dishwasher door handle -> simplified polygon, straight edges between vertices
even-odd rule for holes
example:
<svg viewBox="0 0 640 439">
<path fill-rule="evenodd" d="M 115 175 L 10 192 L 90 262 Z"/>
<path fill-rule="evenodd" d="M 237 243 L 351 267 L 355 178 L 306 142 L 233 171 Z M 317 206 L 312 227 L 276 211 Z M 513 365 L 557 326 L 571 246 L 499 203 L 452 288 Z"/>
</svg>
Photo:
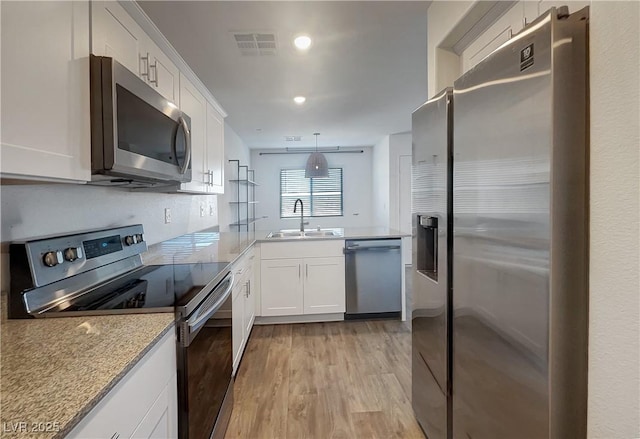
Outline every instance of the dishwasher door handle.
<svg viewBox="0 0 640 439">
<path fill-rule="evenodd" d="M 398 250 L 402 247 L 400 246 L 379 246 L 367 247 L 353 246 L 349 246 L 344 248 L 344 253 L 353 253 L 359 251 L 385 251 Z"/>
</svg>

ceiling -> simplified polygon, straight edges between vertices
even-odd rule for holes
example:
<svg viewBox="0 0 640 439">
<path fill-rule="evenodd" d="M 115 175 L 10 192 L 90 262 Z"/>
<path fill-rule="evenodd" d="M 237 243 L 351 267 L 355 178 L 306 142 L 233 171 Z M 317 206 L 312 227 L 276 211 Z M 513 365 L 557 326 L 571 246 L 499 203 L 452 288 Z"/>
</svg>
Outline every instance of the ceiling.
<svg viewBox="0 0 640 439">
<path fill-rule="evenodd" d="M 208 1 L 139 1 L 140 5 L 208 88 L 228 113 L 227 122 L 250 148 L 307 147 L 315 145 L 313 132 L 319 132 L 318 146 L 372 146 L 386 135 L 411 130 L 411 112 L 427 99 L 427 2 L 410 2 L 286 1 L 282 2 Z M 272 33 L 277 37 L 275 55 L 243 55 L 236 43 L 233 32 Z M 302 32 L 314 40 L 308 53 L 298 53 L 291 41 Z M 293 96 L 304 95 L 308 100 L 301 107 L 293 102 Z M 284 136 L 302 136 L 301 142 L 286 142 Z"/>
</svg>

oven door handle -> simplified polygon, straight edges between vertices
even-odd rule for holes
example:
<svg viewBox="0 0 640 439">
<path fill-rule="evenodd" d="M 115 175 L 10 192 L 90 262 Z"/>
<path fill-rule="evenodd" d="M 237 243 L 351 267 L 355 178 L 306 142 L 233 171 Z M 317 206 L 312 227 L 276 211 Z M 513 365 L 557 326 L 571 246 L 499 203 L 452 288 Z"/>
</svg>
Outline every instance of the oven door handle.
<svg viewBox="0 0 640 439">
<path fill-rule="evenodd" d="M 189 334 L 193 334 L 198 331 L 203 324 L 214 314 L 218 311 L 221 306 L 231 293 L 234 283 L 234 276 L 232 272 L 227 279 L 230 279 L 228 283 L 229 283 L 225 290 L 215 302 L 207 306 L 208 309 L 206 310 L 196 318 L 192 322 L 189 318 L 186 322 Z"/>
</svg>

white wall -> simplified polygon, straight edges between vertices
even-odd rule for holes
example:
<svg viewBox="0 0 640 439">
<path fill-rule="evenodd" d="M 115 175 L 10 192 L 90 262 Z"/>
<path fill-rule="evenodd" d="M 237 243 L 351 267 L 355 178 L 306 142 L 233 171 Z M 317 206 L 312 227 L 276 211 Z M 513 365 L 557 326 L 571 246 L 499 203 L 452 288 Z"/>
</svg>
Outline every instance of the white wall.
<svg viewBox="0 0 640 439">
<path fill-rule="evenodd" d="M 217 225 L 217 197 L 205 195 L 163 194 L 132 192 L 126 189 L 108 188 L 85 185 L 61 184 L 38 185 L 3 185 L 0 189 L 1 212 L 2 266 L 2 289 L 6 290 L 8 279 L 8 243 L 15 240 L 47 235 L 68 233 L 81 230 L 135 224 L 140 223 L 144 225 L 147 244 L 155 243 L 181 235 Z M 164 210 L 167 206 L 172 211 L 172 224 L 164 224 Z M 206 217 L 200 217 L 200 203 L 206 203 Z M 214 215 L 209 217 L 209 204 L 214 206 Z"/>
<path fill-rule="evenodd" d="M 405 155 L 411 156 L 412 152 L 412 133 L 406 133 L 394 134 L 389 137 L 389 227 L 396 230 L 400 230 L 400 191 L 410 191 L 411 188 L 400 187 L 400 177 L 399 173 L 400 169 L 399 160 L 400 162 L 400 156 Z"/>
<path fill-rule="evenodd" d="M 343 167 L 343 193 L 344 217 L 309 218 L 309 226 L 314 228 L 319 225 L 324 228 L 337 227 L 365 227 L 371 225 L 372 177 L 371 173 L 372 159 L 372 148 L 363 146 L 364 153 L 334 154 L 326 155 L 330 167 Z M 298 154 L 260 155 L 261 150 L 251 150 L 251 161 L 256 173 L 256 181 L 260 184 L 256 191 L 256 199 L 260 202 L 257 206 L 257 215 L 269 217 L 256 223 L 256 229 L 263 230 L 297 229 L 299 225 L 299 219 L 295 218 L 280 219 L 280 169 L 304 169 L 308 155 L 304 154 Z"/>
<path fill-rule="evenodd" d="M 227 180 L 236 178 L 237 171 L 235 163 L 229 163 L 229 160 L 240 160 L 241 164 L 250 166 L 251 156 L 249 148 L 229 125 L 225 123 L 225 193 L 218 198 L 218 217 L 221 231 L 230 231 L 229 224 L 236 221 L 237 214 L 229 203 L 237 199 L 237 183 L 232 183 Z"/>
<path fill-rule="evenodd" d="M 412 137 L 410 132 L 389 135 L 380 140 L 374 147 L 373 156 L 372 172 L 374 177 L 373 186 L 374 225 L 389 227 L 396 230 L 400 230 L 400 211 L 399 198 L 400 189 L 399 162 L 401 155 L 411 155 L 411 147 Z M 410 190 L 410 188 L 403 188 L 403 190 Z"/>
<path fill-rule="evenodd" d="M 640 438 L 640 282 L 639 278 L 640 176 L 639 170 L 640 134 L 640 2 L 597 2 L 591 5 L 590 24 L 591 102 L 591 179 L 590 280 L 589 383 L 588 432 L 590 438 Z"/>
<path fill-rule="evenodd" d="M 389 201 L 389 185 L 390 179 L 389 169 L 390 147 L 390 136 L 384 136 L 373 148 L 372 168 L 373 180 L 373 202 L 372 206 L 373 210 L 373 225 L 380 226 L 389 227 L 389 214 L 390 210 Z"/>
<path fill-rule="evenodd" d="M 640 2 L 624 2 L 592 1 L 590 14 L 591 134 L 590 157 L 590 275 L 588 437 L 596 439 L 640 438 L 640 282 L 638 274 L 640 266 L 639 248 L 640 240 L 640 175 L 639 171 L 640 133 L 640 32 Z M 457 56 L 438 47 L 476 2 L 433 2 L 428 11 L 428 75 L 429 97 L 452 82 L 451 69 L 455 67 Z"/>
</svg>

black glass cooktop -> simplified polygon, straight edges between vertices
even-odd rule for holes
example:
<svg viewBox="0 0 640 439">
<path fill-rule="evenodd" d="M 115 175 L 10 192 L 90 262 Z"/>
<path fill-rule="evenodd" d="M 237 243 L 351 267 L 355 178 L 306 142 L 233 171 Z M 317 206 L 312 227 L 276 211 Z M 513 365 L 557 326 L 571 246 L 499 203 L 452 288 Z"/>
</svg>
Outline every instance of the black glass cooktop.
<svg viewBox="0 0 640 439">
<path fill-rule="evenodd" d="M 72 299 L 66 300 L 58 306 L 47 311 L 47 313 L 58 313 L 62 312 L 94 314 L 107 313 L 112 313 L 117 310 L 132 312 L 173 311 L 175 305 L 182 305 L 188 303 L 196 294 L 213 281 L 226 269 L 229 263 L 199 263 L 195 264 L 180 264 L 156 266 L 145 266 L 123 276 L 107 282 Z"/>
</svg>

